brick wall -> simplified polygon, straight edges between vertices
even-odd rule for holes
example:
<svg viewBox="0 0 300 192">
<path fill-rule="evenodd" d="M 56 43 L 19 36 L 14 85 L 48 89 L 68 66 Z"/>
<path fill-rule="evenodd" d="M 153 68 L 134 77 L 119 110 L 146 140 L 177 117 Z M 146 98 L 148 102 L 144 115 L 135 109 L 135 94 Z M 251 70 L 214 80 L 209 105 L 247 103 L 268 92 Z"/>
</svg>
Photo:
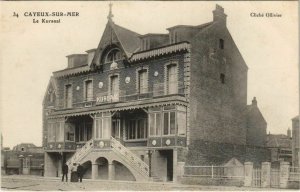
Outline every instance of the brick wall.
<svg viewBox="0 0 300 192">
<path fill-rule="evenodd" d="M 194 140 L 189 147 L 190 150 L 188 152 L 186 165 L 220 165 L 228 161 L 234 157 L 243 163 L 247 161 L 253 162 L 256 166 L 257 165 L 262 162 L 266 161 L 270 161 L 270 155 L 271 155 L 269 150 L 263 147 L 258 147 L 243 145 L 238 145 L 227 143 L 221 143 L 213 142 L 202 140 Z"/>
<path fill-rule="evenodd" d="M 83 102 L 84 96 L 84 81 L 88 79 L 93 81 L 93 88 L 94 100 L 100 93 L 108 92 L 109 88 L 109 75 L 114 74 L 119 74 L 119 83 L 120 93 L 123 93 L 127 95 L 135 94 L 137 93 L 136 84 L 136 70 L 142 66 L 148 67 L 148 84 L 149 91 L 153 91 L 153 84 L 164 83 L 164 70 L 165 64 L 171 61 L 175 61 L 178 62 L 178 80 L 183 83 L 184 77 L 183 72 L 184 68 L 183 63 L 183 54 L 178 54 L 176 55 L 170 56 L 153 60 L 145 61 L 146 62 L 132 64 L 131 67 L 125 67 L 122 61 L 118 62 L 118 69 L 113 71 L 115 72 L 110 71 L 110 64 L 103 64 L 103 72 L 92 72 L 88 74 L 79 75 L 62 78 L 58 78 L 58 97 L 60 105 L 63 106 L 64 94 L 66 84 L 72 84 L 73 98 L 73 103 Z M 130 82 L 125 84 L 125 78 L 130 76 Z M 99 89 L 99 82 L 103 82 L 103 87 Z M 158 76 L 154 76 L 154 71 L 158 71 Z M 80 86 L 79 90 L 76 90 L 77 86 Z"/>
<path fill-rule="evenodd" d="M 245 120 L 241 112 L 246 107 L 247 91 L 247 68 L 239 53 L 237 48 L 232 40 L 228 30 L 217 25 L 212 25 L 201 33 L 197 34 L 192 41 L 191 62 L 191 81 L 190 104 L 190 130 L 191 140 L 198 139 L 202 139 L 215 142 L 241 144 L 245 144 L 246 140 L 245 129 Z M 223 39 L 225 43 L 224 49 L 219 49 L 219 39 Z M 220 74 L 225 74 L 225 83 L 221 83 Z"/>
</svg>

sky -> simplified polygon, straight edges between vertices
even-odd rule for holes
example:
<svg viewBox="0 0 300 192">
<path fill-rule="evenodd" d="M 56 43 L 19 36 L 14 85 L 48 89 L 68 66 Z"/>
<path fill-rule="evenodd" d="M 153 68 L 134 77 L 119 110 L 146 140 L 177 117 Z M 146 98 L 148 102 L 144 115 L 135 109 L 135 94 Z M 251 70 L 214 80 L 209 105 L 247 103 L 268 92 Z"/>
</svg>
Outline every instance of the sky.
<svg viewBox="0 0 300 192">
<path fill-rule="evenodd" d="M 109 2 L 90 1 L 86 2 L 75 1 L 71 2 L 46 1 L 42 2 L 14 2 L 0 1 L 0 8 L 1 21 L 0 26 L 0 41 L 1 45 L 0 56 L 0 125 L 4 146 L 11 147 L 22 142 L 31 143 L 41 147 L 42 135 L 42 101 L 52 72 L 66 68 L 68 59 L 64 56 L 76 53 L 83 53 L 87 50 L 97 47 L 107 22 L 108 8 Z M 248 104 L 250 104 L 253 97 L 257 97 L 258 105 L 268 124 L 267 131 L 275 134 L 286 133 L 289 126 L 291 129 L 291 119 L 299 113 L 299 84 L 298 55 L 299 51 L 298 44 L 298 1 L 255 2 L 227 1 L 213 2 L 203 1 L 183 2 L 179 1 L 169 2 L 122 1 L 113 3 L 114 22 L 119 25 L 141 34 L 152 33 L 167 33 L 167 28 L 177 25 L 198 25 L 212 20 L 212 13 L 217 3 L 224 8 L 227 15 L 227 26 L 245 61 L 249 68 L 248 73 Z M 23 16 L 25 12 L 79 12 L 79 16 L 69 17 L 60 17 L 61 23 L 55 24 L 33 23 L 33 19 L 41 19 L 42 17 Z M 251 17 L 250 13 L 280 13 L 283 17 Z M 20 17 L 13 17 L 14 11 Z"/>
</svg>

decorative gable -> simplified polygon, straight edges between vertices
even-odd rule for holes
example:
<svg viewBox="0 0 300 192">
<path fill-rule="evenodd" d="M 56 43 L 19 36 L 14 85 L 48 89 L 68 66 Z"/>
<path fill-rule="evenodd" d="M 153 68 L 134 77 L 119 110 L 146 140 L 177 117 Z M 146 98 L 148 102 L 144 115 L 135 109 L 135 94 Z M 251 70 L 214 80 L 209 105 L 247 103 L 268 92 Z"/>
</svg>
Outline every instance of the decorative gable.
<svg viewBox="0 0 300 192">
<path fill-rule="evenodd" d="M 136 33 L 122 27 L 115 24 L 111 21 L 108 21 L 108 22 L 104 31 L 97 49 L 96 50 L 95 55 L 92 62 L 91 67 L 95 68 L 100 67 L 100 69 L 102 65 L 105 60 L 103 57 L 113 48 L 117 48 L 121 50 L 123 53 L 122 58 L 129 58 L 132 54 L 138 50 L 139 50 L 139 37 L 140 35 Z"/>
</svg>

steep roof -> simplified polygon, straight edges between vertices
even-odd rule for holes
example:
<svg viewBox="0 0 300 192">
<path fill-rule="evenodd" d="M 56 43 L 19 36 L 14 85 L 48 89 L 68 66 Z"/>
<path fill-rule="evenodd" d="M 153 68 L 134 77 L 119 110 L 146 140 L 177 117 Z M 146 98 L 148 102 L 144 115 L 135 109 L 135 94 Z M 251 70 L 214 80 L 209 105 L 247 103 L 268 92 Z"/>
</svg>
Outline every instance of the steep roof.
<svg viewBox="0 0 300 192">
<path fill-rule="evenodd" d="M 257 106 L 252 104 L 253 105 L 247 105 L 245 110 L 244 113 L 247 117 L 247 118 L 251 118 L 249 117 L 253 114 L 255 114 L 256 117 L 258 117 L 267 124 L 267 122 L 264 118 L 262 114 Z"/>
<path fill-rule="evenodd" d="M 139 44 L 140 40 L 139 38 L 140 34 L 137 33 L 120 26 L 113 23 L 111 23 L 112 28 L 113 28 L 115 33 L 123 48 L 125 52 L 127 57 L 129 57 L 139 48 Z"/>
</svg>

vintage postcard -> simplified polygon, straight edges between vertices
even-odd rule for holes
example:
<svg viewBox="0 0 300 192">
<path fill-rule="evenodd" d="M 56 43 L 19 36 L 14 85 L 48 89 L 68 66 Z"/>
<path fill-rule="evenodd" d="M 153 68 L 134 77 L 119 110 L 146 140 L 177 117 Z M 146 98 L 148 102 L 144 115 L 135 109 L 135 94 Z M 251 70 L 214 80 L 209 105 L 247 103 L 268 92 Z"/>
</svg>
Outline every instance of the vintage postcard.
<svg viewBox="0 0 300 192">
<path fill-rule="evenodd" d="M 0 35 L 1 39 L 0 64 L 0 109 L 2 190 L 91 191 L 121 191 L 216 190 L 299 189 L 300 172 L 299 159 L 299 25 L 298 1 L 84 1 L 1 1 L 0 6 Z"/>
</svg>

